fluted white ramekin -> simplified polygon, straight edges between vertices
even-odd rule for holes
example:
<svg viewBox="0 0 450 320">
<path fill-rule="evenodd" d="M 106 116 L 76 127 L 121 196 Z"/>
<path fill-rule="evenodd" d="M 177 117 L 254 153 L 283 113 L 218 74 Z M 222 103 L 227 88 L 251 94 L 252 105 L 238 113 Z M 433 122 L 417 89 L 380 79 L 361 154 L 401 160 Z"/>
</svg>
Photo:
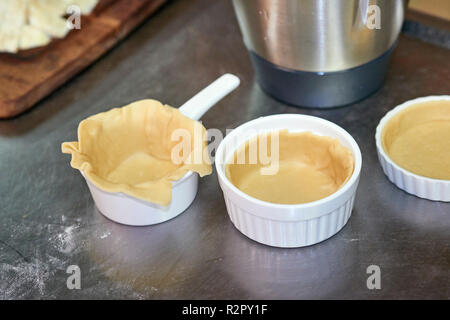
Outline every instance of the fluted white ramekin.
<svg viewBox="0 0 450 320">
<path fill-rule="evenodd" d="M 264 244 L 277 247 L 299 247 L 311 245 L 322 241 L 334 235 L 344 227 L 351 215 L 360 175 L 362 161 L 360 149 L 352 136 L 343 129 L 335 124 L 326 120 L 311 116 L 295 114 L 283 114 L 259 118 L 241 125 L 226 136 L 217 149 L 215 163 L 220 185 L 222 189 L 228 213 L 232 222 L 238 230 L 251 239 Z M 292 132 L 309 131 L 319 135 L 334 137 L 338 139 L 342 145 L 350 149 L 353 155 L 355 162 L 354 172 L 347 183 L 330 196 L 313 202 L 295 205 L 277 204 L 259 200 L 248 195 L 237 188 L 229 181 L 225 174 L 225 165 L 238 147 L 258 133 L 287 129 Z"/>
<path fill-rule="evenodd" d="M 383 147 L 381 139 L 383 130 L 386 124 L 396 115 L 400 112 L 416 104 L 431 101 L 436 101 L 443 100 L 450 101 L 450 96 L 445 95 L 441 96 L 431 96 L 419 98 L 407 101 L 396 107 L 387 113 L 381 120 L 377 127 L 375 136 L 378 156 L 382 169 L 391 182 L 401 189 L 411 194 L 429 200 L 450 202 L 450 180 L 442 180 L 430 178 L 418 175 L 404 169 L 399 166 L 388 156 Z"/>
</svg>

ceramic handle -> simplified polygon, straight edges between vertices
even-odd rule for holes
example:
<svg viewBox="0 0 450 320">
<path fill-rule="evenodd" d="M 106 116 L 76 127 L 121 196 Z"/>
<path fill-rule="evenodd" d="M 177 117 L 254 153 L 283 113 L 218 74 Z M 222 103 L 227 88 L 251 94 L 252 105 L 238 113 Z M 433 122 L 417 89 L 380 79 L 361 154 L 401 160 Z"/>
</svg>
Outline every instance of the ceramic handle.
<svg viewBox="0 0 450 320">
<path fill-rule="evenodd" d="M 184 115 L 194 120 L 198 120 L 213 106 L 219 101 L 239 86 L 240 80 L 237 76 L 230 74 L 224 74 L 185 103 L 178 110 Z"/>
</svg>

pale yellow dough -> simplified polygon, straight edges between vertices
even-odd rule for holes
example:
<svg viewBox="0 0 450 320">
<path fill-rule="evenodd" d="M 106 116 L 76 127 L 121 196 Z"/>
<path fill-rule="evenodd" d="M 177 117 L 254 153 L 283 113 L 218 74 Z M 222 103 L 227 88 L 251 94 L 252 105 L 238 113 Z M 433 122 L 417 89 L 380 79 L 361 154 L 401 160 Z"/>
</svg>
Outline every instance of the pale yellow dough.
<svg viewBox="0 0 450 320">
<path fill-rule="evenodd" d="M 441 100 L 439 101 L 425 102 L 414 105 L 400 112 L 387 123 L 382 132 L 382 145 L 384 150 L 395 163 L 401 167 L 409 171 L 422 176 L 437 179 L 450 180 L 450 101 Z"/>
<path fill-rule="evenodd" d="M 163 205 L 169 205 L 171 200 L 172 181 L 178 180 L 191 170 L 197 172 L 201 176 L 211 174 L 212 168 L 208 157 L 197 157 L 195 161 L 188 161 L 196 151 L 206 154 L 207 142 L 201 139 L 206 135 L 206 130 L 200 123 L 184 116 L 176 109 L 154 100 L 142 100 L 121 108 L 116 108 L 109 111 L 92 116 L 82 121 L 78 126 L 78 142 L 66 142 L 62 144 L 62 152 L 72 154 L 71 166 L 83 172 L 87 179 L 103 190 L 111 192 L 122 192 L 140 199 Z M 176 129 L 181 129 L 192 137 L 189 152 L 180 155 L 182 162 L 173 161 L 172 152 L 173 148 L 181 144 L 181 139 L 172 139 L 172 134 Z M 200 132 L 201 137 L 193 138 Z"/>
<path fill-rule="evenodd" d="M 245 159 L 250 159 L 250 141 L 248 141 L 235 152 L 232 158 L 228 162 L 225 169 L 227 178 L 238 188 L 245 193 L 260 200 L 280 204 L 300 204 L 315 201 L 326 197 L 332 194 L 342 187 L 350 178 L 354 169 L 354 159 L 351 151 L 340 144 L 339 140 L 329 137 L 316 135 L 310 132 L 290 133 L 286 130 L 280 130 L 279 135 L 279 171 L 273 175 L 262 175 L 260 169 L 267 166 L 262 164 L 259 158 L 256 164 L 249 164 L 247 160 L 245 164 L 239 164 L 237 159 L 243 159 L 245 152 Z M 271 142 L 270 134 L 267 141 L 269 151 Z M 257 146 L 259 155 L 259 144 L 260 136 L 255 138 L 258 142 Z"/>
</svg>

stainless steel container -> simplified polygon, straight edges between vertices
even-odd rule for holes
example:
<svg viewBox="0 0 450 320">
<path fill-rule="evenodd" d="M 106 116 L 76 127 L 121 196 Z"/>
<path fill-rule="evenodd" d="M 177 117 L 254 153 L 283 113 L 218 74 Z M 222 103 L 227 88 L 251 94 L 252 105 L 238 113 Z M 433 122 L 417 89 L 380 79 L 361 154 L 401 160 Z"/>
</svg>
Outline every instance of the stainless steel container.
<svg viewBox="0 0 450 320">
<path fill-rule="evenodd" d="M 264 90 L 278 99 L 295 105 L 313 107 L 330 107 L 348 104 L 363 98 L 375 91 L 382 84 L 390 56 L 402 26 L 407 0 L 233 0 L 234 6 L 245 43 L 250 53 L 257 78 Z"/>
</svg>

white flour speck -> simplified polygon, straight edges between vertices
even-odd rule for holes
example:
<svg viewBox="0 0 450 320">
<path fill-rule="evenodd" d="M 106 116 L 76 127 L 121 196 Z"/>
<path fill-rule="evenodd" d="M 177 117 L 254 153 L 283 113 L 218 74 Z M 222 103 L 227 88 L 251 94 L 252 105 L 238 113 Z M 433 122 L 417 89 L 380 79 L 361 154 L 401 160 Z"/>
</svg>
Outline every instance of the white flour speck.
<svg viewBox="0 0 450 320">
<path fill-rule="evenodd" d="M 58 250 L 62 253 L 68 254 L 72 252 L 76 247 L 77 245 L 74 236 L 74 231 L 79 227 L 76 225 L 71 225 L 73 226 L 66 227 L 63 232 L 59 233 L 56 237 L 55 245 Z"/>
<path fill-rule="evenodd" d="M 0 299 L 21 299 L 32 298 L 37 294 L 41 296 L 45 294 L 46 284 L 55 274 L 59 270 L 65 269 L 65 262 L 53 256 L 48 256 L 46 261 L 34 258 L 28 261 L 15 260 L 13 264 L 3 263 L 0 264 Z"/>
<path fill-rule="evenodd" d="M 109 230 L 108 232 L 103 233 L 100 237 L 100 239 L 104 239 L 107 238 L 110 234 Z"/>
</svg>

